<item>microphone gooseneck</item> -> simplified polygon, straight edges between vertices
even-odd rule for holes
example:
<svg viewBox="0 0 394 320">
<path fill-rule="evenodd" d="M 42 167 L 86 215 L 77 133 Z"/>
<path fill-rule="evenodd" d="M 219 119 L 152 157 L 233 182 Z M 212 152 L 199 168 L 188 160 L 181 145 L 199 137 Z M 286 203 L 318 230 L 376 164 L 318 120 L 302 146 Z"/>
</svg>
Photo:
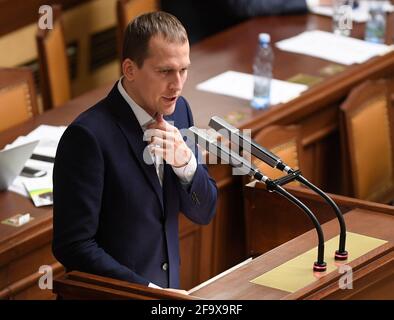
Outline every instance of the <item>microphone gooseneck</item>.
<svg viewBox="0 0 394 320">
<path fill-rule="evenodd" d="M 320 224 L 315 216 L 307 206 L 298 199 L 284 189 L 277 183 L 266 176 L 245 159 L 217 141 L 215 137 L 210 136 L 205 130 L 201 130 L 195 127 L 192 127 L 188 130 L 193 133 L 199 145 L 209 152 L 220 158 L 224 162 L 238 169 L 242 168 L 244 173 L 267 185 L 268 191 L 275 192 L 282 196 L 294 204 L 304 212 L 311 220 L 316 230 L 318 237 L 318 252 L 317 261 L 314 262 L 313 269 L 316 272 L 322 272 L 326 271 L 326 264 L 324 261 L 324 236 Z"/>
<path fill-rule="evenodd" d="M 222 131 L 224 130 L 230 141 L 236 144 L 242 149 L 250 150 L 250 153 L 270 166 L 288 174 L 289 179 L 281 179 L 281 185 L 282 185 L 295 179 L 322 197 L 333 209 L 338 220 L 340 227 L 339 248 L 335 252 L 335 260 L 347 260 L 348 256 L 348 252 L 345 250 L 346 242 L 346 227 L 342 212 L 333 200 L 325 193 L 301 175 L 301 172 L 295 170 L 287 165 L 277 156 L 265 148 L 259 145 L 248 136 L 244 136 L 239 129 L 231 125 L 219 117 L 215 116 L 210 119 L 209 126 L 218 131 Z"/>
</svg>

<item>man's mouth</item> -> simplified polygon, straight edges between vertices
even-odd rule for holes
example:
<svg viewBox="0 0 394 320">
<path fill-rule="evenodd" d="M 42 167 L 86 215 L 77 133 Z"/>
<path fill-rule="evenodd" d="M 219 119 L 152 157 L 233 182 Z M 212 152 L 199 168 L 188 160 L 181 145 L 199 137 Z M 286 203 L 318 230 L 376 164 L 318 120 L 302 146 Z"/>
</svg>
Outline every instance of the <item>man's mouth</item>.
<svg viewBox="0 0 394 320">
<path fill-rule="evenodd" d="M 163 97 L 164 100 L 168 102 L 175 102 L 177 98 L 177 96 L 172 96 L 170 97 Z"/>
</svg>

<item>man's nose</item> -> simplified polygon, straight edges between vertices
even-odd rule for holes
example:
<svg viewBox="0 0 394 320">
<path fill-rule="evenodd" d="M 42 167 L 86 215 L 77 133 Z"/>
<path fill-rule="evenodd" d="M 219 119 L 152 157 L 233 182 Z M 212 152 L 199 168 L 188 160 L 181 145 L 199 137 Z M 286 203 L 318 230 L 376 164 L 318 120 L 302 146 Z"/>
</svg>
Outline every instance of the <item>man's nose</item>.
<svg viewBox="0 0 394 320">
<path fill-rule="evenodd" d="M 176 91 L 180 91 L 182 89 L 183 83 L 183 78 L 180 72 L 175 72 L 173 78 L 171 80 L 170 85 L 170 89 Z"/>
</svg>

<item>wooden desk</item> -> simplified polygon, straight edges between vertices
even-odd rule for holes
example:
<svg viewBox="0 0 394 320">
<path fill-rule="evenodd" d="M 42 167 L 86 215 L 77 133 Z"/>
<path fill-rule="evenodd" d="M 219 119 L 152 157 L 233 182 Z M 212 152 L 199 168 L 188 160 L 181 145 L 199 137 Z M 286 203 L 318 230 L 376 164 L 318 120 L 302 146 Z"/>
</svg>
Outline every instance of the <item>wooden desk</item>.
<svg viewBox="0 0 394 320">
<path fill-rule="evenodd" d="M 30 200 L 12 192 L 0 192 L 0 221 L 20 213 L 30 213 L 35 220 L 19 228 L 0 224 L 0 299 L 50 299 L 55 297 L 50 290 L 40 290 L 37 284 L 40 277 L 39 268 L 43 265 L 48 265 L 52 267 L 54 276 L 58 276 L 64 273 L 64 268 L 56 261 L 51 252 L 52 230 L 52 206 L 36 208 Z M 41 124 L 63 125 L 71 122 L 77 111 L 72 112 L 66 107 L 57 109 L 55 113 L 50 111 L 24 123 L 23 125 L 15 127 L 0 134 L 0 143 L 2 147 L 21 135 L 25 135 Z M 92 104 L 97 99 L 96 92 L 101 96 L 103 90 L 100 89 L 71 101 L 79 106 Z"/>
<path fill-rule="evenodd" d="M 311 222 L 298 208 L 278 195 L 267 192 L 263 186 L 259 185 L 255 188 L 251 187 L 245 187 L 245 212 L 247 228 L 247 251 L 249 255 L 258 255 L 257 259 L 193 293 L 196 297 L 212 299 L 394 299 L 394 207 L 337 195 L 331 195 L 332 199 L 336 202 L 344 214 L 347 231 L 381 239 L 389 241 L 388 243 L 349 263 L 353 270 L 353 290 L 341 290 L 338 285 L 338 280 L 342 274 L 335 272 L 330 273 L 321 281 L 310 285 L 291 294 L 283 291 L 253 284 L 249 281 L 312 248 L 317 246 L 316 233 Z M 338 222 L 332 209 L 318 196 L 309 190 L 302 187 L 287 187 L 288 191 L 305 203 L 316 215 L 322 225 L 326 241 L 339 234 Z M 325 256 L 334 254 L 326 251 Z"/>
<path fill-rule="evenodd" d="M 27 200 L 18 195 L 11 192 L 0 192 L 0 221 L 18 213 L 24 213 L 29 212 L 34 219 L 32 222 L 18 228 L 0 224 L 0 299 L 49 299 L 54 297 L 50 290 L 40 290 L 37 284 L 40 276 L 39 269 L 41 265 L 48 265 L 52 266 L 54 277 L 64 273 L 64 269 L 55 259 L 51 253 L 52 225 L 52 208 L 36 208 Z"/>
<path fill-rule="evenodd" d="M 337 283 L 342 275 L 338 271 L 333 271 L 317 281 L 293 293 L 251 283 L 251 280 L 294 258 L 316 246 L 316 231 L 312 230 L 260 256 L 244 266 L 193 293 L 195 297 L 214 299 L 349 299 L 394 299 L 394 233 L 394 216 L 362 209 L 355 209 L 345 214 L 345 220 L 349 231 L 390 241 L 388 243 L 349 263 L 353 272 L 353 289 L 342 290 Z M 338 234 L 338 222 L 334 219 L 322 226 L 327 241 Z M 326 252 L 326 255 L 334 253 Z"/>
<path fill-rule="evenodd" d="M 192 65 L 187 83 L 183 93 L 192 106 L 196 125 L 206 127 L 210 117 L 216 115 L 223 117 L 234 111 L 243 113 L 244 117 L 237 125 L 241 128 L 251 128 L 254 133 L 270 124 L 298 124 L 302 126 L 303 137 L 302 144 L 306 151 L 307 171 L 303 173 L 307 178 L 325 190 L 338 193 L 342 187 L 341 176 L 335 173 L 341 172 L 340 147 L 338 132 L 338 104 L 342 101 L 353 86 L 367 79 L 392 76 L 394 69 L 394 52 L 374 58 L 362 65 L 355 65 L 348 67 L 341 73 L 327 79 L 304 93 L 298 98 L 283 105 L 277 106 L 265 111 L 252 111 L 247 101 L 196 90 L 195 85 L 229 69 L 250 73 L 258 33 L 262 31 L 269 32 L 275 42 L 295 35 L 307 29 L 317 28 L 327 30 L 332 26 L 329 18 L 311 15 L 267 17 L 252 20 L 207 39 L 192 47 L 191 52 Z M 219 188 L 219 199 L 216 217 L 210 225 L 202 227 L 193 224 L 181 216 L 180 220 L 181 272 L 182 286 L 187 289 L 207 279 L 241 261 L 245 258 L 245 241 L 241 179 L 231 175 L 231 169 L 227 166 L 209 166 L 210 173 L 217 181 Z M 48 251 L 51 240 L 51 208 L 34 208 L 30 200 L 17 195 L 0 192 L 1 219 L 7 218 L 18 213 L 29 211 L 37 218 L 33 223 L 19 230 L 6 231 L 2 229 L 0 235 L 0 297 L 23 297 L 21 291 L 9 289 L 16 283 L 26 278 L 26 274 L 37 276 L 37 265 L 54 263 L 53 257 L 46 251 L 46 256 L 39 259 L 39 263 L 31 264 L 24 273 L 17 269 L 10 270 L 12 262 L 27 256 L 31 252 L 46 245 Z M 67 125 L 80 113 L 106 95 L 113 85 L 109 84 L 85 94 L 67 103 L 62 107 L 48 112 L 0 134 L 0 148 L 21 135 L 26 134 L 41 124 Z M 274 74 L 276 78 L 285 79 L 299 73 L 317 74 L 317 70 L 331 63 L 311 57 L 279 51 L 275 49 L 275 67 Z M 392 30 L 394 15 L 390 15 L 388 26 L 388 42 L 392 43 Z M 354 34 L 360 37 L 363 33 L 364 25 L 355 24 Z M 43 241 L 30 248 L 31 239 L 39 238 Z M 17 237 L 20 246 L 14 246 L 13 237 Z"/>
</svg>

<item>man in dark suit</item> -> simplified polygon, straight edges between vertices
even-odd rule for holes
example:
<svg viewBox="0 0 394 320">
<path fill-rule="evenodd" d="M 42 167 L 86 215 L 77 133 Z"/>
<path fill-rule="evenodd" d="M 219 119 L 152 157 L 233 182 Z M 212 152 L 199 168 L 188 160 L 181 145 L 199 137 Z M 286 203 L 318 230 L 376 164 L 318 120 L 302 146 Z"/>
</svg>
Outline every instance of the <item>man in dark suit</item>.
<svg viewBox="0 0 394 320">
<path fill-rule="evenodd" d="M 54 222 L 53 251 L 56 258 L 69 270 L 77 270 L 120 279 L 153 287 L 179 288 L 179 270 L 178 213 L 182 212 L 191 220 L 200 224 L 208 224 L 215 213 L 217 194 L 216 184 L 208 175 L 207 168 L 196 160 L 198 153 L 194 144 L 187 146 L 179 130 L 193 126 L 192 112 L 187 102 L 180 94 L 187 76 L 187 69 L 189 65 L 189 45 L 185 29 L 174 16 L 161 12 L 139 16 L 129 24 L 125 35 L 122 67 L 123 76 L 115 85 L 107 97 L 83 113 L 67 128 L 58 146 L 53 176 L 54 190 Z"/>
<path fill-rule="evenodd" d="M 333 0 L 218 0 L 212 1 L 190 0 L 160 0 L 161 9 L 174 15 L 181 21 L 188 31 L 189 39 L 192 44 L 212 34 L 220 31 L 253 17 L 269 15 L 304 13 L 314 6 L 319 5 L 331 5 Z"/>
</svg>

